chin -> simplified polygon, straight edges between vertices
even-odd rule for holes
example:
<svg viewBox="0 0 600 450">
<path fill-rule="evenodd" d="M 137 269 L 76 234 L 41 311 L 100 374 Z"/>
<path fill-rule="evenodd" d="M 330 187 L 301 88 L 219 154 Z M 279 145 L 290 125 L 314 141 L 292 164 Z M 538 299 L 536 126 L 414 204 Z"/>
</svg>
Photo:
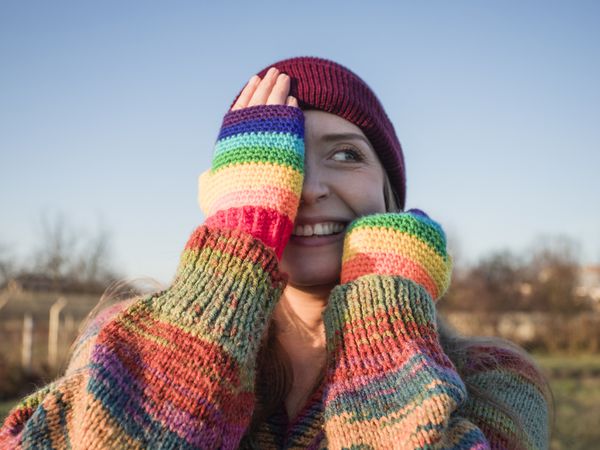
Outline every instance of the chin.
<svg viewBox="0 0 600 450">
<path fill-rule="evenodd" d="M 335 285 L 339 283 L 341 270 L 341 256 L 338 252 L 320 255 L 301 256 L 299 255 L 288 255 L 285 251 L 281 264 L 281 270 L 289 275 L 289 283 L 295 286 L 302 287 L 329 285 Z"/>
<path fill-rule="evenodd" d="M 333 286 L 339 284 L 340 276 L 339 278 L 339 273 L 330 274 L 320 273 L 303 273 L 299 274 L 295 273 L 289 273 L 289 283 L 296 287 L 326 286 Z"/>
</svg>

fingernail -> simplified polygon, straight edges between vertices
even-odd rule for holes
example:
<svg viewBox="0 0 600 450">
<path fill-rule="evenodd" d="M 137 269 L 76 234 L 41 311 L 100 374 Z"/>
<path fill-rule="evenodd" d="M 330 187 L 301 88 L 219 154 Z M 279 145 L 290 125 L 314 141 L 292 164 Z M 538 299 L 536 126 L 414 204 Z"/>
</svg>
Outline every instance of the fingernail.
<svg viewBox="0 0 600 450">
<path fill-rule="evenodd" d="M 252 84 L 256 82 L 261 78 L 257 76 L 259 75 L 254 75 L 250 78 L 249 83 Z"/>
</svg>

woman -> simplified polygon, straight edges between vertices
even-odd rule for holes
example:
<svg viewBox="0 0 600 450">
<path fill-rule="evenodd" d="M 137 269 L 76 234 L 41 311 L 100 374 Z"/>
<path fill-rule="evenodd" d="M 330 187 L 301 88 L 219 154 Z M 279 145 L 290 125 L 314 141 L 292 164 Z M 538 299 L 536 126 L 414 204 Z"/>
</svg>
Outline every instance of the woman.
<svg viewBox="0 0 600 450">
<path fill-rule="evenodd" d="M 363 81 L 343 66 L 317 57 L 283 60 L 249 80 L 223 120 L 211 169 L 200 177 L 200 203 L 207 220 L 189 237 L 174 284 L 162 292 L 129 301 L 97 319 L 79 343 L 66 375 L 27 399 L 10 414 L 0 434 L 0 442 L 12 447 L 89 448 L 399 448 L 546 448 L 548 444 L 548 403 L 543 379 L 525 354 L 505 343 L 459 339 L 436 322 L 435 303 L 448 287 L 452 267 L 441 227 L 420 210 L 404 211 L 405 185 L 403 156 L 395 132 L 377 98 Z"/>
</svg>

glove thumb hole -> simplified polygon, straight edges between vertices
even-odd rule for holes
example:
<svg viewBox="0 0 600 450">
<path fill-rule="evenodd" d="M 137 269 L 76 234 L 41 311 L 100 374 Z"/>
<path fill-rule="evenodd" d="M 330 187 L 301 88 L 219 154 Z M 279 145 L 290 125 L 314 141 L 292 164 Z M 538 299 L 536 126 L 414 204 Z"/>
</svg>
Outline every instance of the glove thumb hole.
<svg viewBox="0 0 600 450">
<path fill-rule="evenodd" d="M 429 218 L 429 216 L 423 211 L 419 209 L 415 208 L 412 208 L 405 212 L 415 215 L 419 215 L 426 218 Z"/>
</svg>

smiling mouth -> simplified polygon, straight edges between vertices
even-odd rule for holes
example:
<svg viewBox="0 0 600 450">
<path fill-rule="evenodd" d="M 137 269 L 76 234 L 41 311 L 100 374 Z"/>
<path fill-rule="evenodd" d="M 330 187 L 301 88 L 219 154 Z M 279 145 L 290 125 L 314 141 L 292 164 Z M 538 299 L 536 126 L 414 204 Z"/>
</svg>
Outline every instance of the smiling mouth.
<svg viewBox="0 0 600 450">
<path fill-rule="evenodd" d="M 338 235 L 342 233 L 346 228 L 347 223 L 335 222 L 321 222 L 323 223 L 300 225 L 295 225 L 291 236 L 302 237 L 322 237 Z"/>
</svg>

